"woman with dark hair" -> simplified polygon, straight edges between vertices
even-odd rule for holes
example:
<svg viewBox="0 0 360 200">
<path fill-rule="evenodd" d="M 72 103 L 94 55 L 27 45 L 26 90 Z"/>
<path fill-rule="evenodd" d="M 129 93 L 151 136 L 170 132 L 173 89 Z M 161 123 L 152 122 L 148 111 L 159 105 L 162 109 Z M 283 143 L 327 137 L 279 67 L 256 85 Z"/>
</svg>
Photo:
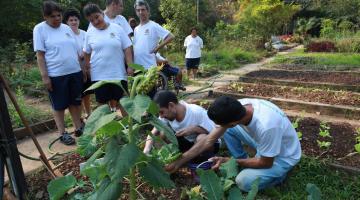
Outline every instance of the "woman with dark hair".
<svg viewBox="0 0 360 200">
<path fill-rule="evenodd" d="M 120 26 L 114 23 L 109 23 L 104 20 L 104 14 L 96 4 L 89 3 L 83 8 L 84 15 L 94 28 L 89 29 L 85 37 L 84 49 L 85 55 L 85 69 L 90 71 L 92 81 L 99 81 L 112 80 L 121 81 L 122 87 L 127 91 L 127 75 L 133 75 L 133 69 L 129 67 L 126 70 L 124 60 L 129 64 L 133 62 L 132 60 L 131 41 L 128 36 Z M 126 114 L 118 102 L 125 92 L 121 87 L 113 84 L 106 84 L 95 90 L 96 101 L 101 104 L 109 104 L 111 110 L 115 111 L 119 108 L 122 114 Z"/>
<path fill-rule="evenodd" d="M 63 21 L 71 28 L 74 34 L 77 45 L 77 49 L 80 61 L 80 64 L 83 69 L 84 67 L 84 60 L 83 45 L 85 40 L 85 36 L 86 32 L 80 29 L 79 30 L 80 18 L 80 13 L 77 9 L 73 8 L 69 8 L 71 9 L 67 9 L 64 13 L 64 17 Z M 91 112 L 90 97 L 91 91 L 86 91 L 85 93 L 85 90 L 91 86 L 91 81 L 90 74 L 86 74 L 86 76 L 84 76 L 84 82 L 82 94 L 82 105 L 84 110 L 86 114 L 86 118 L 90 116 Z"/>
<path fill-rule="evenodd" d="M 61 135 L 59 140 L 64 144 L 69 145 L 74 144 L 75 140 L 71 137 L 69 133 L 65 131 L 64 115 L 65 109 L 68 108 L 75 126 L 75 136 L 80 136 L 82 133 L 82 124 L 80 120 L 81 110 L 81 94 L 83 83 L 83 74 L 79 62 L 76 41 L 73 32 L 69 26 L 61 23 L 62 19 L 62 9 L 55 1 L 43 1 L 43 15 L 45 20 L 35 26 L 33 32 L 34 50 L 36 53 L 38 66 L 40 70 L 43 82 L 49 94 L 49 96 L 53 109 L 54 118 L 58 129 Z"/>
<path fill-rule="evenodd" d="M 185 48 L 186 46 L 186 56 L 185 54 L 186 62 L 187 74 L 190 79 L 190 75 L 191 71 L 194 79 L 195 79 L 198 69 L 200 63 L 201 51 L 202 47 L 203 49 L 203 41 L 197 34 L 197 28 L 193 27 L 192 29 L 191 27 L 191 34 L 185 38 L 184 45 Z"/>
</svg>

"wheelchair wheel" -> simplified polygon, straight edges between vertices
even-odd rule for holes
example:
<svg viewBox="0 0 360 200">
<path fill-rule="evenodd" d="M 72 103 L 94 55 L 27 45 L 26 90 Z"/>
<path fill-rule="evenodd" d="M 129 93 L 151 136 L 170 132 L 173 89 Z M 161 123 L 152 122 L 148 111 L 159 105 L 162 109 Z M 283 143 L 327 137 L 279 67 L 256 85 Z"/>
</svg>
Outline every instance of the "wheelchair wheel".
<svg viewBox="0 0 360 200">
<path fill-rule="evenodd" d="M 156 85 L 157 89 L 158 90 L 168 90 L 168 79 L 166 75 L 162 72 L 160 72 L 158 77 L 157 86 Z"/>
</svg>

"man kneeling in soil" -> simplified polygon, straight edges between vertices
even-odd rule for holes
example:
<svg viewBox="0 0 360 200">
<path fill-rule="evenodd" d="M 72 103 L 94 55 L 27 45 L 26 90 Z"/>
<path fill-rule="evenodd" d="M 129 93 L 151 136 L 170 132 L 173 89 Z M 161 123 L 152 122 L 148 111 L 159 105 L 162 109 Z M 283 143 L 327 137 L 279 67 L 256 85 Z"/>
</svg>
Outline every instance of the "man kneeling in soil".
<svg viewBox="0 0 360 200">
<path fill-rule="evenodd" d="M 203 138 L 210 132 L 215 128 L 214 122 L 208 117 L 205 109 L 197 105 L 193 104 L 188 104 L 184 101 L 179 102 L 175 94 L 170 91 L 163 90 L 156 93 L 154 97 L 154 101 L 159 105 L 159 117 L 162 122 L 170 126 L 174 130 L 179 144 L 179 148 L 181 152 L 185 152 L 191 148 L 195 143 Z M 200 163 L 206 161 L 216 153 L 219 149 L 219 143 L 220 142 L 216 141 L 203 150 L 209 150 L 199 155 L 190 162 L 192 163 Z M 148 136 L 144 150 L 144 153 L 147 154 L 150 152 L 153 142 L 152 137 Z M 152 131 L 152 135 L 158 135 L 161 133 L 154 127 Z"/>
<path fill-rule="evenodd" d="M 287 172 L 295 166 L 299 162 L 301 155 L 301 146 L 295 130 L 283 111 L 269 101 L 257 99 L 243 99 L 239 100 L 226 96 L 222 96 L 215 100 L 209 108 L 208 113 L 209 118 L 219 125 L 209 134 L 196 143 L 190 150 L 183 154 L 181 158 L 165 167 L 168 172 L 175 172 L 181 165 L 213 145 L 223 134 L 225 142 L 232 156 L 236 159 L 239 166 L 243 168 L 237 176 L 235 181 L 240 189 L 244 191 L 250 191 L 252 182 L 260 177 L 259 189 L 263 189 L 280 183 L 285 179 Z M 247 154 L 243 149 L 242 142 L 257 150 L 257 155 L 253 158 L 248 158 Z M 210 160 L 214 161 L 214 169 L 218 168 L 222 163 L 226 162 L 229 158 L 223 157 L 215 157 Z"/>
</svg>

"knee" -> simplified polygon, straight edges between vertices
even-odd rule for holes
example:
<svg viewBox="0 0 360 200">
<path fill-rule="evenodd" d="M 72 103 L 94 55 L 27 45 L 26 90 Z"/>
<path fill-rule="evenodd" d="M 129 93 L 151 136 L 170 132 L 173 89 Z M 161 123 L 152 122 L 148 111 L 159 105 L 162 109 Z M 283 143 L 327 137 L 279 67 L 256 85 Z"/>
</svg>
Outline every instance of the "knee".
<svg viewBox="0 0 360 200">
<path fill-rule="evenodd" d="M 235 180 L 235 181 L 237 185 L 240 189 L 241 190 L 245 192 L 249 192 L 253 183 L 256 179 L 257 177 L 246 174 L 247 173 L 240 172 L 237 176 Z"/>
</svg>

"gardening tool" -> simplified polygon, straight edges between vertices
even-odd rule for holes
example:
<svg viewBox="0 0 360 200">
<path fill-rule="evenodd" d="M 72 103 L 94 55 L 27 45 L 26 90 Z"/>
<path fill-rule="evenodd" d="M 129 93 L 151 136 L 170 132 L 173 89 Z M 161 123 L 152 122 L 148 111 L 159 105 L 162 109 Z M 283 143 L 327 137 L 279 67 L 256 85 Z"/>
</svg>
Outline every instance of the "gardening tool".
<svg viewBox="0 0 360 200">
<path fill-rule="evenodd" d="M 39 158 L 42 163 L 49 172 L 53 178 L 60 177 L 64 176 L 63 175 L 52 162 L 51 160 L 47 158 L 38 141 L 35 136 L 35 135 L 30 127 L 28 122 L 26 118 L 24 116 L 17 102 L 15 97 L 11 91 L 9 86 L 7 82 L 4 77 L 0 73 L 0 82 L 2 82 L 7 93 L 17 112 L 23 124 L 29 133 L 29 134 L 33 141 L 37 149 L 40 154 Z"/>
</svg>

